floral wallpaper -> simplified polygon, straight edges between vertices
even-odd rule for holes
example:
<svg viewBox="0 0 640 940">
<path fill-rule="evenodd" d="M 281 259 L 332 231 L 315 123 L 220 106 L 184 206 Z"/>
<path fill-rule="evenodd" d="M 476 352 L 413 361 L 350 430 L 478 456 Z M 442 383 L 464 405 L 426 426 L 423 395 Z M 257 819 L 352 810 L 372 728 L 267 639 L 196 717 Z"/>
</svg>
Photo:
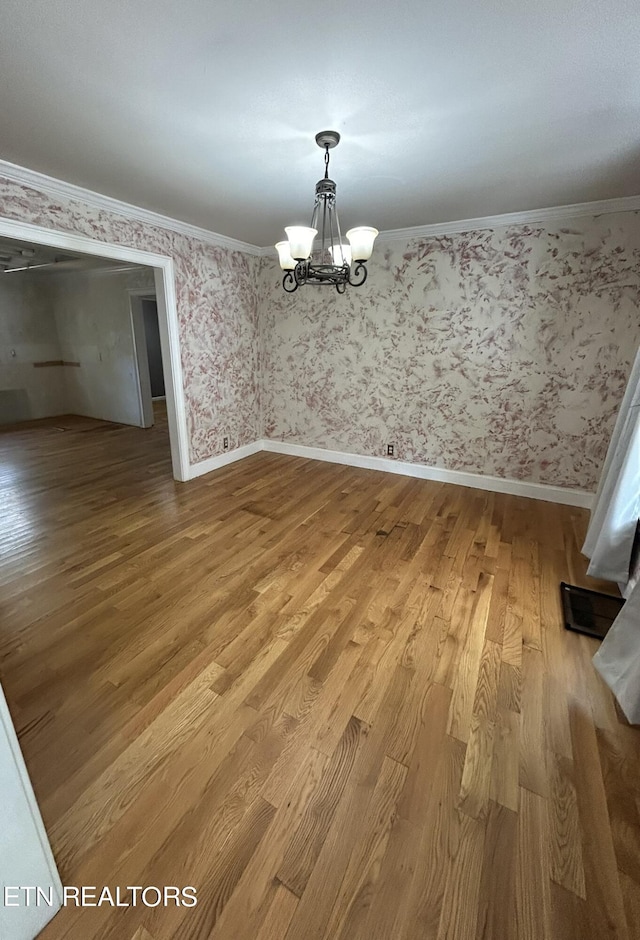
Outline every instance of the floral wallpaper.
<svg viewBox="0 0 640 940">
<path fill-rule="evenodd" d="M 171 256 L 175 264 L 182 362 L 190 442 L 190 457 L 192 464 L 222 451 L 222 438 L 228 435 L 232 449 L 261 438 L 257 286 L 258 258 L 239 252 L 212 246 L 193 238 L 90 207 L 79 201 L 57 199 L 31 188 L 0 177 L 0 215 L 19 220 L 104 241 Z"/>
<path fill-rule="evenodd" d="M 386 456 L 386 443 L 393 443 L 398 459 L 446 468 L 594 490 L 640 335 L 640 213 L 629 212 L 581 218 L 554 225 L 517 226 L 377 245 L 366 285 L 340 296 L 328 289 L 308 287 L 292 295 L 283 293 L 276 259 L 249 256 L 66 199 L 59 199 L 0 177 L 0 215 L 174 257 L 182 360 L 192 463 L 221 452 L 224 435 L 234 448 L 264 437 L 359 454 Z"/>
<path fill-rule="evenodd" d="M 553 226 L 525 225 L 377 245 L 366 285 L 340 296 L 330 288 L 307 287 L 289 296 L 282 291 L 276 260 L 263 258 L 260 275 L 264 394 L 262 403 L 265 437 L 364 455 L 386 456 L 386 443 L 394 443 L 396 458 L 445 468 L 590 490 L 595 489 L 617 412 L 640 338 L 640 213 L 628 212 L 577 219 Z"/>
</svg>

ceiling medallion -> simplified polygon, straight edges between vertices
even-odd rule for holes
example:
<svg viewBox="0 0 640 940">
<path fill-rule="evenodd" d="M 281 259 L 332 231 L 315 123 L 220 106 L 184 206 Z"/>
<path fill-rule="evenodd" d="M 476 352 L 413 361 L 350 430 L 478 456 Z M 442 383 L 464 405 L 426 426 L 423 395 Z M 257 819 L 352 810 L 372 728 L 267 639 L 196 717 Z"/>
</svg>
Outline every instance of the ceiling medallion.
<svg viewBox="0 0 640 940">
<path fill-rule="evenodd" d="M 334 285 L 339 293 L 344 293 L 347 285 L 358 287 L 366 282 L 367 274 L 366 262 L 370 259 L 378 229 L 363 226 L 350 229 L 346 234 L 349 244 L 343 243 L 336 205 L 336 183 L 329 178 L 329 151 L 340 142 L 340 134 L 335 131 L 323 131 L 316 135 L 316 144 L 325 150 L 325 175 L 316 185 L 315 202 L 310 227 L 298 226 L 289 226 L 284 229 L 289 239 L 276 244 L 281 269 L 285 272 L 283 280 L 284 291 L 292 293 L 304 284 Z M 320 239 L 315 242 L 319 227 Z"/>
</svg>

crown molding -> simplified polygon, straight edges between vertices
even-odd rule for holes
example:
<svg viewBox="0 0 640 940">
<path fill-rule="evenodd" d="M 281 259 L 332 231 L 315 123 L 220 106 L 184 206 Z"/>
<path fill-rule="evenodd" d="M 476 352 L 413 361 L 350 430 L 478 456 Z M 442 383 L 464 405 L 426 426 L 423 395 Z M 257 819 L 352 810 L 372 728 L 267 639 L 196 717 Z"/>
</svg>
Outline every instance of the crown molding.
<svg viewBox="0 0 640 940">
<path fill-rule="evenodd" d="M 583 203 L 573 204 L 460 220 L 389 230 L 381 230 L 377 238 L 376 244 L 449 235 L 516 225 L 565 221 L 574 218 L 640 210 L 640 195 L 636 195 Z M 277 255 L 275 248 L 266 245 L 259 252 L 262 256 Z"/>
<path fill-rule="evenodd" d="M 640 195 L 635 195 L 597 201 L 557 206 L 462 220 L 390 230 L 381 231 L 376 242 L 406 241 L 416 238 L 425 238 L 450 234 L 457 234 L 506 226 L 565 221 L 573 218 L 640 210 Z"/>
<path fill-rule="evenodd" d="M 0 177 L 31 187 L 55 197 L 62 197 L 81 201 L 93 207 L 116 213 L 126 218 L 142 222 L 203 241 L 208 244 L 257 256 L 276 256 L 275 247 L 268 246 L 259 247 L 116 199 L 0 159 Z M 640 211 L 640 194 L 603 200 L 543 208 L 483 217 L 381 231 L 376 244 L 462 233 L 508 226 L 563 221 L 573 218 L 631 211 Z"/>
<path fill-rule="evenodd" d="M 38 190 L 52 196 L 77 200 L 96 208 L 115 213 L 129 219 L 145 223 L 193 238 L 214 246 L 258 256 L 263 252 L 258 246 L 240 241 L 211 231 L 101 194 L 0 159 L 0 177 Z"/>
</svg>

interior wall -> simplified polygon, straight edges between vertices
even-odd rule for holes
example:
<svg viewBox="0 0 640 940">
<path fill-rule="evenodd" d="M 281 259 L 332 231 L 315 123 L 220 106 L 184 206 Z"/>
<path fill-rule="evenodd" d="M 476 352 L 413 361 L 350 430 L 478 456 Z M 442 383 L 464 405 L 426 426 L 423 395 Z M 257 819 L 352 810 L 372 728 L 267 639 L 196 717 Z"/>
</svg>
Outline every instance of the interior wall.
<svg viewBox="0 0 640 940">
<path fill-rule="evenodd" d="M 42 418 L 64 413 L 65 392 L 63 359 L 55 321 L 48 294 L 39 278 L 34 273 L 18 272 L 13 274 L 0 274 L 0 424 Z"/>
<path fill-rule="evenodd" d="M 154 291 L 154 277 L 152 268 L 137 268 L 115 272 L 99 268 L 85 271 L 77 270 L 45 276 L 53 307 L 63 359 L 68 365 L 64 368 L 66 412 L 131 425 L 141 425 L 140 402 L 131 323 L 129 289 L 144 288 Z"/>
<path fill-rule="evenodd" d="M 173 257 L 175 262 L 180 338 L 192 463 L 223 452 L 222 437 L 229 436 L 232 448 L 266 437 L 350 452 L 386 456 L 386 443 L 395 444 L 397 457 L 427 465 L 594 490 L 640 333 L 640 224 L 638 212 L 575 219 L 558 226 L 519 226 L 378 246 L 367 285 L 344 296 L 311 288 L 286 296 L 275 260 L 257 258 L 90 207 L 78 200 L 61 199 L 0 177 L 0 215 Z"/>
<path fill-rule="evenodd" d="M 0 215 L 60 231 L 82 235 L 104 242 L 126 246 L 171 257 L 174 262 L 181 351 L 191 462 L 195 463 L 223 452 L 223 437 L 228 436 L 231 449 L 261 438 L 257 292 L 258 258 L 244 253 L 210 245 L 202 241 L 86 205 L 82 201 L 56 197 L 8 179 L 0 175 Z"/>
<path fill-rule="evenodd" d="M 306 287 L 293 294 L 284 293 L 276 259 L 264 258 L 260 275 L 264 392 L 264 433 L 267 438 L 364 455 L 386 456 L 386 443 L 394 443 L 396 458 L 438 467 L 594 491 L 640 336 L 640 212 L 627 212 L 571 220 L 557 226 L 515 226 L 377 246 L 366 285 L 340 296 L 331 288 Z"/>
</svg>

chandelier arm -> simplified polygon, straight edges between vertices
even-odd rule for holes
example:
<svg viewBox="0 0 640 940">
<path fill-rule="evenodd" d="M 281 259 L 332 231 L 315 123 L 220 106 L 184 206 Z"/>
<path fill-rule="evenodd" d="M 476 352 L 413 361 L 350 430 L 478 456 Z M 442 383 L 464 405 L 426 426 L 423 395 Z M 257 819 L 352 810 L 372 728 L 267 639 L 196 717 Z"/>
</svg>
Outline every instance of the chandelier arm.
<svg viewBox="0 0 640 940">
<path fill-rule="evenodd" d="M 318 200 L 317 197 L 315 201 L 311 219 L 310 228 L 316 228 L 317 217 L 318 213 Z"/>
<path fill-rule="evenodd" d="M 342 247 L 342 237 L 340 228 L 339 217 L 336 203 L 335 210 L 335 214 L 336 224 L 338 235 L 338 241 L 340 246 L 340 250 L 343 261 L 343 267 L 345 264 L 344 255 Z"/>
<path fill-rule="evenodd" d="M 330 236 L 331 249 L 332 249 L 330 253 L 332 262 L 335 267 L 337 263 L 336 257 L 334 253 L 335 244 L 334 233 L 334 225 L 335 203 L 329 203 L 329 214 Z"/>
<path fill-rule="evenodd" d="M 322 229 L 320 262 L 323 263 L 325 259 L 326 228 L 327 206 L 327 199 L 326 195 L 321 197 L 323 204 Z M 331 210 L 329 207 L 329 222 L 331 225 Z"/>
<path fill-rule="evenodd" d="M 284 290 L 289 293 L 295 292 L 298 288 L 298 284 L 292 272 L 290 271 L 286 271 L 282 282 Z"/>
<path fill-rule="evenodd" d="M 348 282 L 351 286 L 358 287 L 363 285 L 367 279 L 368 273 L 366 266 L 363 262 L 356 262 L 355 266 L 353 269 L 353 276 L 350 271 L 348 278 Z"/>
</svg>

